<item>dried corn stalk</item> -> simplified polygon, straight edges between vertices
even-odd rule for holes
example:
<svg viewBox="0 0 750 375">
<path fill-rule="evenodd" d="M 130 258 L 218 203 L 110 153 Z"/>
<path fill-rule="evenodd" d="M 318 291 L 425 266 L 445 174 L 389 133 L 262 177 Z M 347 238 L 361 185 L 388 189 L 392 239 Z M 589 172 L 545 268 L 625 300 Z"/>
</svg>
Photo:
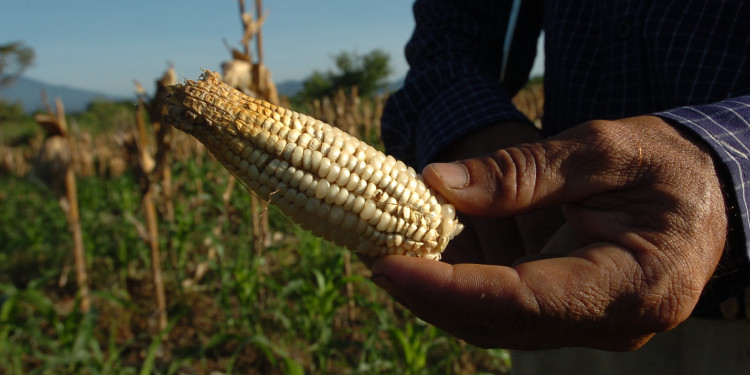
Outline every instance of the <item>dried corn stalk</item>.
<svg viewBox="0 0 750 375">
<path fill-rule="evenodd" d="M 219 74 L 206 71 L 198 82 L 189 80 L 183 85 L 173 86 L 168 119 L 175 127 L 195 137 L 233 174 L 254 193 L 276 205 L 302 227 L 337 244 L 374 257 L 390 254 L 397 254 L 439 259 L 449 240 L 459 233 L 463 226 L 456 220 L 454 207 L 440 200 L 423 182 L 421 178 L 413 169 L 340 130 L 313 118 L 249 97 L 221 82 Z"/>
<path fill-rule="evenodd" d="M 45 131 L 46 136 L 34 169 L 38 177 L 49 186 L 58 197 L 60 205 L 66 215 L 69 230 L 73 239 L 73 252 L 77 282 L 81 299 L 80 311 L 87 314 L 91 305 L 85 256 L 77 193 L 75 174 L 71 166 L 73 153 L 63 104 L 60 99 L 56 99 L 56 112 L 52 111 L 48 103 L 48 114 L 36 114 L 35 119 Z M 61 280 L 65 278 L 65 275 L 61 275 Z"/>
</svg>

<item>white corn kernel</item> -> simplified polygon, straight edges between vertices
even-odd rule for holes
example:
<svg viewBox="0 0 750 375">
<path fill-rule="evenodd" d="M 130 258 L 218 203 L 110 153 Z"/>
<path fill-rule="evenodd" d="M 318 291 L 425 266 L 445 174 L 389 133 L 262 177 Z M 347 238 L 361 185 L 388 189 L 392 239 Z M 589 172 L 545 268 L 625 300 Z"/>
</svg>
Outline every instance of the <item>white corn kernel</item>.
<svg viewBox="0 0 750 375">
<path fill-rule="evenodd" d="M 183 85 L 172 86 L 167 118 L 174 126 L 194 136 L 248 188 L 277 205 L 293 220 L 303 227 L 338 244 L 376 257 L 388 254 L 397 254 L 439 259 L 449 240 L 459 233 L 463 227 L 456 219 L 455 208 L 438 197 L 426 186 L 414 169 L 336 128 L 310 117 L 247 96 L 223 83 L 217 74 L 205 71 L 200 81 L 188 81 Z"/>
</svg>

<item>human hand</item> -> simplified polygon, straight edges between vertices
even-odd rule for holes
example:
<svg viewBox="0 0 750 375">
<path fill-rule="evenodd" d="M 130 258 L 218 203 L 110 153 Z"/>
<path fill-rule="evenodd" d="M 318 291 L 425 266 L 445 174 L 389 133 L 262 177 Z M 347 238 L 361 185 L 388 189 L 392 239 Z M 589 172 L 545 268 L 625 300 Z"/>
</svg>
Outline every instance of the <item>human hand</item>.
<svg viewBox="0 0 750 375">
<path fill-rule="evenodd" d="M 484 217 L 469 215 L 460 212 L 456 213 L 464 227 L 462 234 L 451 241 L 441 257 L 444 262 L 453 264 L 462 263 L 477 263 L 503 265 L 510 265 L 527 255 L 538 253 L 550 237 L 564 223 L 559 207 L 550 207 L 510 217 Z M 513 122 L 505 122 L 483 128 L 468 134 L 440 153 L 436 158 L 435 162 L 449 162 L 487 155 L 499 149 L 510 147 L 525 143 L 537 141 L 542 139 L 541 133 L 529 123 Z"/>
<path fill-rule="evenodd" d="M 372 280 L 421 318 L 476 346 L 524 349 L 582 346 L 612 350 L 632 350 L 644 344 L 653 334 L 673 328 L 688 317 L 717 264 L 724 247 L 727 221 L 723 198 L 711 155 L 703 144 L 657 117 L 645 116 L 613 121 L 591 121 L 545 141 L 500 150 L 489 156 L 455 163 L 431 165 L 423 173 L 425 180 L 459 210 L 467 214 L 491 217 L 508 217 L 544 207 L 562 205 L 566 223 L 542 250 L 558 257 L 529 261 L 510 267 L 487 264 L 450 264 L 416 258 L 389 256 L 378 259 L 372 266 Z M 469 179 L 458 183 L 464 171 Z"/>
</svg>

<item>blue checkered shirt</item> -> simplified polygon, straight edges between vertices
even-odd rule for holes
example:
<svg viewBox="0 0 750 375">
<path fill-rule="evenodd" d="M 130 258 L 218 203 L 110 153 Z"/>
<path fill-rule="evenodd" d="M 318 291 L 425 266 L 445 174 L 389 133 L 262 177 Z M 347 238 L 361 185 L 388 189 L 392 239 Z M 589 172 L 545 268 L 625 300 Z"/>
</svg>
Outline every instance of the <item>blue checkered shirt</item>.
<svg viewBox="0 0 750 375">
<path fill-rule="evenodd" d="M 542 29 L 545 36 L 545 109 L 542 129 L 548 136 L 591 119 L 614 119 L 647 114 L 657 115 L 694 132 L 712 148 L 723 169 L 722 178 L 730 211 L 731 226 L 728 251 L 717 272 L 717 279 L 731 280 L 711 290 L 728 289 L 747 282 L 737 280 L 739 274 L 749 280 L 750 193 L 750 2 L 739 0 L 622 1 L 576 0 L 522 1 L 514 12 L 512 0 L 489 0 L 431 1 L 415 2 L 416 29 L 406 47 L 406 56 L 411 68 L 402 89 L 389 97 L 382 120 L 382 137 L 388 152 L 418 168 L 424 167 L 442 149 L 469 132 L 488 125 L 506 121 L 528 121 L 509 100 L 527 80 L 536 52 L 536 42 Z M 727 295 L 704 298 L 718 302 Z M 504 48 L 506 39 L 512 42 Z"/>
</svg>

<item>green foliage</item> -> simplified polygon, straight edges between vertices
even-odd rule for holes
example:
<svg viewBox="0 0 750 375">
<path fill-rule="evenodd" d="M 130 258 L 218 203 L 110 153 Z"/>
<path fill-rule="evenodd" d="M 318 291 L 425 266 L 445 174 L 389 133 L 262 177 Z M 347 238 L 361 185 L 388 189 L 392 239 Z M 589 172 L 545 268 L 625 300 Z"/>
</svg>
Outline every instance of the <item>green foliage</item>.
<svg viewBox="0 0 750 375">
<path fill-rule="evenodd" d="M 16 41 L 6 44 L 0 45 L 0 87 L 7 86 L 22 74 L 28 67 L 32 65 L 34 58 L 34 50 L 26 46 L 21 41 Z"/>
<path fill-rule="evenodd" d="M 135 103 L 131 101 L 119 101 L 95 100 L 89 104 L 86 111 L 74 114 L 67 114 L 68 122 L 72 131 L 85 131 L 95 136 L 100 133 L 115 130 L 124 130 L 133 129 L 135 125 Z M 26 114 L 23 106 L 19 103 L 8 103 L 0 100 L 0 143 L 15 146 L 25 144 L 32 138 L 42 136 L 42 129 L 30 115 Z M 146 116 L 143 121 L 149 121 Z"/>
<path fill-rule="evenodd" d="M 539 76 L 535 76 L 530 78 L 528 82 L 524 85 L 524 88 L 527 88 L 536 85 L 543 84 L 544 80 L 544 76 L 540 75 Z"/>
<path fill-rule="evenodd" d="M 24 109 L 22 104 L 17 102 L 15 103 L 8 103 L 0 99 L 0 124 L 7 122 L 14 122 L 21 121 L 25 119 L 30 117 L 25 114 Z"/>
<path fill-rule="evenodd" d="M 33 282 L 48 279 L 62 266 L 67 254 L 61 253 L 56 248 L 63 247 L 70 248 L 73 242 L 67 234 L 65 217 L 52 193 L 40 185 L 27 180 L 5 175 L 0 175 L 0 199 L 3 203 L 0 212 L 0 243 L 3 249 L 0 253 L 0 283 L 11 283 L 23 287 Z M 23 225 L 17 225 L 19 218 L 23 218 Z"/>
<path fill-rule="evenodd" d="M 376 49 L 365 55 L 360 55 L 353 52 L 343 52 L 333 57 L 336 70 L 323 73 L 315 71 L 304 81 L 303 90 L 297 95 L 298 102 L 321 98 L 326 96 L 331 97 L 340 89 L 348 90 L 356 86 L 359 91 L 359 95 L 363 97 L 371 97 L 387 85 L 386 80 L 391 73 L 390 58 L 385 52 Z"/>
<path fill-rule="evenodd" d="M 115 178 L 79 178 L 79 202 L 92 290 L 92 311 L 88 314 L 78 314 L 71 255 L 72 244 L 57 199 L 40 185 L 16 177 L 0 176 L 0 242 L 4 245 L 0 257 L 0 373 L 15 374 L 97 374 L 178 373 L 185 372 L 208 373 L 215 370 L 226 373 L 437 374 L 457 372 L 457 358 L 466 357 L 476 362 L 476 369 L 493 372 L 505 371 L 496 354 L 470 347 L 415 318 L 367 280 L 365 268 L 353 258 L 353 276 L 347 277 L 343 271 L 348 252 L 299 229 L 273 208 L 269 208 L 271 231 L 282 239 L 260 253 L 251 248 L 253 243 L 249 195 L 237 187 L 226 207 L 221 197 L 230 176 L 207 157 L 174 164 L 176 222 L 160 222 L 164 271 L 170 321 L 168 332 L 154 333 L 147 328 L 153 319 L 149 250 L 133 223 L 143 222 L 137 183 L 130 174 Z M 203 277 L 189 285 L 200 263 L 208 267 Z M 347 283 L 354 288 L 353 301 L 347 297 Z M 67 275 L 67 284 L 60 285 L 61 275 Z"/>
<path fill-rule="evenodd" d="M 76 122 L 81 129 L 85 129 L 93 134 L 97 134 L 103 131 L 127 129 L 132 129 L 135 125 L 135 114 L 136 104 L 131 101 L 118 101 L 96 100 L 91 102 L 84 112 L 70 116 L 72 120 Z M 149 121 L 145 117 L 143 121 Z"/>
<path fill-rule="evenodd" d="M 0 313 L 0 371 L 9 374 L 69 374 L 80 373 L 84 369 L 93 374 L 108 374 L 117 367 L 119 373 L 133 373 L 134 368 L 117 364 L 116 359 L 120 352 L 111 339 L 109 347 L 103 347 L 95 332 L 97 327 L 97 314 L 93 312 L 86 314 L 75 313 L 61 314 L 56 311 L 56 302 L 46 295 L 40 285 L 32 284 L 23 289 L 0 283 L 0 293 L 3 297 Z M 33 366 L 29 366 L 29 358 L 32 358 Z M 109 331 L 110 337 L 115 333 Z M 78 308 L 76 303 L 73 308 Z"/>
<path fill-rule="evenodd" d="M 35 122 L 32 117 L 26 114 L 21 103 L 9 103 L 0 99 L 0 143 L 15 145 L 25 144 L 30 139 L 36 136 L 41 135 L 42 131 L 40 127 Z"/>
</svg>

